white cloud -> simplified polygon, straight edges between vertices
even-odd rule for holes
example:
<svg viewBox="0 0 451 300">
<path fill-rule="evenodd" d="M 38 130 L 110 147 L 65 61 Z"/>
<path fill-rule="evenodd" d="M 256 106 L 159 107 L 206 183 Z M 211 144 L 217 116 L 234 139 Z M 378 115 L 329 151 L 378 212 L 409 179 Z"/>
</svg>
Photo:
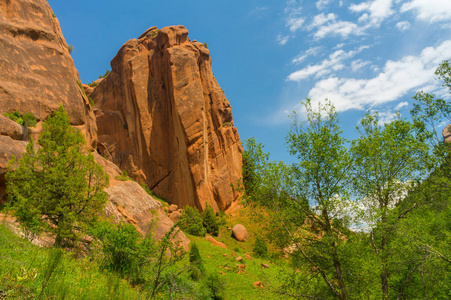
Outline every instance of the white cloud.
<svg viewBox="0 0 451 300">
<path fill-rule="evenodd" d="M 287 24 L 291 32 L 295 32 L 300 29 L 301 29 L 305 21 L 304 18 L 300 17 L 295 17 L 288 19 Z"/>
<path fill-rule="evenodd" d="M 401 31 L 405 31 L 409 29 L 410 27 L 410 23 L 407 21 L 401 21 L 396 24 L 396 27 Z"/>
<path fill-rule="evenodd" d="M 359 4 L 354 4 L 349 7 L 350 10 L 357 13 L 366 12 L 359 18 L 359 22 L 368 22 L 368 26 L 374 26 L 378 27 L 382 21 L 394 14 L 394 10 L 392 8 L 392 4 L 393 0 L 373 0 L 371 1 L 363 2 Z"/>
<path fill-rule="evenodd" d="M 315 55 L 320 51 L 322 47 L 320 46 L 316 46 L 318 47 L 312 47 L 307 50 L 294 58 L 292 61 L 292 63 L 297 64 L 301 63 L 303 61 L 308 57 L 314 55 Z"/>
<path fill-rule="evenodd" d="M 326 98 L 330 99 L 335 104 L 337 111 L 344 111 L 352 109 L 357 109 L 361 110 L 366 108 L 396 100 L 413 90 L 419 89 L 428 85 L 434 85 L 434 71 L 441 61 L 448 58 L 449 53 L 451 53 L 451 40 L 447 40 L 435 48 L 428 47 L 423 50 L 419 56 L 406 56 L 397 61 L 387 61 L 382 71 L 376 77 L 369 79 L 342 78 L 332 77 L 318 81 L 310 91 L 308 97 L 315 101 L 320 101 Z M 312 71 L 310 65 L 307 69 L 301 70 L 290 75 L 294 79 L 301 78 Z"/>
<path fill-rule="evenodd" d="M 409 103 L 407 102 L 401 102 L 396 106 L 395 110 L 397 110 L 401 109 L 401 108 L 409 105 Z"/>
<path fill-rule="evenodd" d="M 277 42 L 281 45 L 285 45 L 288 41 L 290 38 L 290 36 L 288 35 L 281 35 L 279 34 L 276 39 Z"/>
<path fill-rule="evenodd" d="M 333 49 L 338 49 L 342 48 L 345 44 L 343 43 L 339 43 L 341 44 L 337 44 L 334 48 L 333 46 Z"/>
<path fill-rule="evenodd" d="M 412 0 L 409 2 L 403 4 L 400 11 L 402 12 L 413 11 L 416 13 L 416 18 L 431 23 L 441 21 L 451 21 L 451 0 Z"/>
<path fill-rule="evenodd" d="M 297 71 L 290 74 L 287 79 L 293 81 L 300 81 L 308 78 L 314 76 L 317 78 L 332 73 L 332 71 L 336 71 L 344 68 L 343 61 L 352 57 L 364 50 L 368 48 L 368 46 L 362 46 L 355 50 L 347 52 L 341 49 L 336 51 L 329 55 L 329 58 L 324 60 L 320 63 L 315 65 L 310 65 L 302 69 Z"/>
<path fill-rule="evenodd" d="M 351 68 L 353 72 L 357 71 L 362 68 L 371 63 L 370 61 L 362 61 L 361 59 L 357 59 L 359 60 L 356 60 L 351 63 Z"/>
<path fill-rule="evenodd" d="M 324 38 L 328 36 L 340 36 L 346 38 L 351 35 L 364 35 L 364 29 L 360 27 L 356 24 L 351 22 L 345 21 L 332 21 L 327 24 L 319 26 L 317 30 L 314 34 L 315 39 L 320 39 Z"/>
<path fill-rule="evenodd" d="M 316 2 L 316 6 L 318 10 L 322 10 L 325 9 L 328 4 L 329 4 L 330 0 L 319 0 Z"/>
</svg>

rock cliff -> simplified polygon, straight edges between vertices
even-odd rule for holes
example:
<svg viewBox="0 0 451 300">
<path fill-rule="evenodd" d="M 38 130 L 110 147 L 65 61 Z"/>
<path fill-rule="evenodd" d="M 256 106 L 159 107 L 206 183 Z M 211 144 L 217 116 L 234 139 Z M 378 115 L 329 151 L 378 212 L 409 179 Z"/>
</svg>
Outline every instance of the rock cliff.
<svg viewBox="0 0 451 300">
<path fill-rule="evenodd" d="M 150 28 L 137 39 L 130 40 L 123 45 L 111 63 L 112 71 L 94 90 L 90 95 L 95 102 L 95 110 L 98 132 L 98 149 L 101 154 L 111 160 L 139 182 L 145 183 L 158 194 L 180 206 L 191 205 L 203 210 L 208 203 L 216 210 L 226 210 L 240 195 L 233 187 L 241 177 L 242 149 L 237 130 L 234 126 L 230 104 L 212 73 L 210 52 L 204 44 L 189 40 L 187 29 L 182 26 L 170 26 L 159 30 L 155 27 Z"/>
<path fill-rule="evenodd" d="M 79 76 L 69 52 L 68 46 L 61 31 L 58 20 L 46 0 L 6 0 L 0 2 L 0 64 L 1 68 L 0 77 L 0 115 L 16 110 L 22 113 L 32 112 L 39 121 L 43 120 L 62 103 L 70 118 L 71 123 L 82 130 L 85 135 L 89 145 L 95 146 L 96 138 L 96 128 L 95 117 L 89 102 L 82 88 Z"/>
<path fill-rule="evenodd" d="M 42 121 L 61 104 L 65 107 L 72 125 L 83 132 L 91 149 L 97 149 L 97 131 L 94 112 L 81 84 L 79 76 L 63 36 L 57 19 L 45 0 L 6 0 L 0 2 L 0 164 L 0 205 L 5 199 L 5 176 L 8 162 L 14 154 L 18 159 L 24 151 L 30 135 L 37 139 L 42 129 Z M 113 179 L 121 172 L 113 164 L 97 154 L 97 162 L 111 175 L 111 186 L 107 189 L 109 202 L 105 212 L 108 216 L 134 224 L 142 234 L 148 231 L 150 223 L 156 220 L 155 232 L 160 238 L 174 223 L 166 216 L 160 203 L 148 195 L 136 182 L 122 182 Z M 35 128 L 28 129 L 3 116 L 7 112 L 12 112 L 16 110 L 22 114 L 32 112 L 39 122 Z M 178 236 L 186 248 L 189 241 L 182 232 Z"/>
</svg>

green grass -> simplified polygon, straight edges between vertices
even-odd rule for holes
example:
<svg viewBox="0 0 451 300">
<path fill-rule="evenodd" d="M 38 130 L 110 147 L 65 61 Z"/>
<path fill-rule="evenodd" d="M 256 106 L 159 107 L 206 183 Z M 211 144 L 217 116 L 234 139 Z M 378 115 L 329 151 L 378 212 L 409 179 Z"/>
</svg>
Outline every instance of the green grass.
<svg viewBox="0 0 451 300">
<path fill-rule="evenodd" d="M 253 257 L 251 252 L 251 260 L 245 258 L 243 250 L 236 254 L 243 257 L 243 261 L 239 262 L 232 256 L 233 249 L 228 244 L 228 249 L 224 249 L 210 243 L 203 237 L 199 237 L 187 235 L 189 239 L 197 244 L 201 256 L 207 273 L 213 273 L 220 274 L 220 276 L 225 282 L 225 292 L 224 290 L 225 299 L 278 299 L 278 295 L 271 291 L 271 287 L 277 287 L 281 285 L 281 272 L 290 271 L 286 262 L 282 260 L 278 260 L 271 264 L 269 259 L 262 259 Z M 261 281 L 265 288 L 257 288 L 252 284 L 257 281 Z M 245 269 L 244 273 L 239 273 L 239 264 L 245 264 Z M 220 235 L 216 240 L 227 243 L 228 239 Z M 261 263 L 269 264 L 271 268 L 265 269 L 261 267 Z M 188 263 L 188 258 L 185 258 L 184 264 Z M 241 245 L 240 249 L 246 249 L 244 245 Z"/>
<path fill-rule="evenodd" d="M 132 288 L 123 280 L 111 273 L 100 271 L 98 264 L 92 261 L 87 257 L 80 259 L 74 258 L 74 254 L 64 251 L 60 262 L 55 269 L 44 290 L 42 291 L 42 284 L 44 280 L 51 252 L 51 248 L 40 248 L 21 238 L 12 233 L 5 225 L 0 223 L 0 299 L 36 299 L 43 291 L 40 299 L 140 299 L 141 295 L 138 290 Z"/>
</svg>

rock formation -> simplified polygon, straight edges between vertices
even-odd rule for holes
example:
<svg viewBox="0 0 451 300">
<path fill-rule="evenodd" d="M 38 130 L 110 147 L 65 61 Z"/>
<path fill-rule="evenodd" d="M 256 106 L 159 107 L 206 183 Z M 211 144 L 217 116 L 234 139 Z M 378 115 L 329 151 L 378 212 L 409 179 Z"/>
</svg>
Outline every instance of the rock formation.
<svg viewBox="0 0 451 300">
<path fill-rule="evenodd" d="M 0 204 L 5 200 L 5 175 L 9 161 L 13 155 L 19 158 L 24 151 L 29 137 L 33 136 L 36 140 L 42 129 L 42 121 L 61 104 L 65 107 L 72 125 L 83 132 L 90 148 L 97 149 L 97 132 L 94 112 L 85 93 L 57 20 L 46 0 L 8 0 L 0 2 L 0 134 Z M 99 155 L 96 155 L 97 162 L 111 175 L 111 186 L 107 189 L 109 202 L 106 208 L 106 215 L 134 224 L 144 234 L 149 228 L 150 223 L 156 220 L 155 233 L 160 237 L 174 224 L 164 213 L 161 203 L 151 197 L 135 182 L 122 182 L 113 179 L 122 172 L 115 165 Z M 22 114 L 32 112 L 39 122 L 35 128 L 28 129 L 3 116 L 7 112 L 12 112 L 16 110 Z M 186 248 L 189 241 L 182 232 L 177 235 Z"/>
<path fill-rule="evenodd" d="M 60 28 L 59 23 L 48 3 L 44 0 L 8 0 L 0 2 L 0 64 L 1 68 L 0 77 L 0 115 L 16 110 L 22 113 L 32 112 L 39 121 L 43 120 L 62 103 L 70 118 L 71 123 L 82 130 L 85 135 L 89 145 L 95 146 L 96 138 L 96 130 L 95 117 L 89 102 L 82 88 L 79 76 L 69 52 L 68 47 Z"/>
<path fill-rule="evenodd" d="M 226 210 L 239 196 L 239 192 L 232 188 L 241 177 L 242 149 L 237 130 L 233 125 L 232 114 L 229 102 L 212 74 L 210 52 L 202 43 L 189 41 L 188 32 L 183 26 L 171 26 L 159 30 L 155 27 L 150 28 L 137 39 L 133 39 L 125 43 L 111 63 L 112 72 L 97 85 L 91 95 L 96 104 L 95 109 L 98 132 L 98 149 L 101 154 L 111 160 L 140 183 L 145 183 L 159 195 L 182 207 L 186 205 L 196 206 L 202 210 L 209 204 L 216 210 Z"/>
</svg>

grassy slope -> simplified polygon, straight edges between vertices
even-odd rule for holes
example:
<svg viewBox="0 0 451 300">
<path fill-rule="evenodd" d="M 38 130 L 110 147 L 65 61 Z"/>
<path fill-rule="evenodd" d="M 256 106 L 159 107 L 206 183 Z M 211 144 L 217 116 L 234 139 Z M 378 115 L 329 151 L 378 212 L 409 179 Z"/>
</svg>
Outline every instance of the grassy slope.
<svg viewBox="0 0 451 300">
<path fill-rule="evenodd" d="M 98 265 L 87 258 L 81 259 L 74 259 L 70 253 L 65 252 L 61 261 L 50 279 L 41 299 L 139 299 L 138 291 L 130 287 L 125 281 L 120 279 L 113 274 L 99 271 Z M 15 235 L 4 225 L 0 223 L 0 299 L 33 299 L 40 294 L 50 251 L 50 249 L 38 247 Z"/>
<path fill-rule="evenodd" d="M 258 258 L 253 255 L 252 251 L 255 240 L 257 234 L 261 233 L 262 228 L 257 222 L 253 222 L 253 211 L 244 207 L 240 212 L 232 215 L 227 215 L 226 224 L 220 227 L 220 234 L 215 239 L 227 245 L 226 249 L 213 245 L 204 238 L 187 235 L 190 240 L 198 245 L 200 253 L 207 271 L 220 274 L 225 282 L 225 299 L 279 299 L 278 295 L 272 292 L 271 289 L 279 287 L 282 283 L 282 273 L 289 272 L 290 269 L 286 261 L 282 259 L 272 258 Z M 226 229 L 228 227 L 232 228 L 236 224 L 242 224 L 247 228 L 249 235 L 249 239 L 245 242 L 239 242 L 231 236 L 231 230 Z M 232 255 L 233 251 L 239 256 L 243 256 L 243 261 L 238 263 Z M 238 274 L 238 265 L 245 264 L 245 272 Z M 252 284 L 257 281 L 261 281 L 264 286 L 263 288 L 257 288 Z M 266 269 L 261 267 L 261 263 L 269 264 L 270 268 Z M 244 253 L 250 253 L 252 260 L 246 259 Z"/>
<path fill-rule="evenodd" d="M 229 249 L 224 249 L 210 243 L 203 237 L 198 237 L 187 235 L 189 239 L 197 244 L 206 269 L 210 273 L 219 274 L 225 284 L 224 299 L 278 299 L 277 294 L 271 292 L 271 287 L 279 287 L 282 283 L 281 272 L 286 272 L 290 270 L 285 260 L 270 258 L 263 259 L 254 257 L 252 250 L 256 235 L 262 230 L 257 222 L 252 222 L 251 209 L 244 209 L 234 216 L 227 215 L 226 224 L 221 226 L 219 236 L 215 239 L 226 244 Z M 143 297 L 138 290 L 130 287 L 127 282 L 108 272 L 100 272 L 98 264 L 86 257 L 82 259 L 75 259 L 71 253 L 65 253 L 62 262 L 55 271 L 46 289 L 43 299 L 62 299 L 66 292 L 66 299 L 139 299 Z M 15 235 L 4 225 L 0 224 L 0 299 L 5 296 L 9 299 L 25 299 L 37 297 L 41 291 L 46 267 L 48 263 L 50 250 L 46 248 L 40 248 Z M 249 231 L 249 240 L 245 242 L 239 242 L 232 238 L 231 231 L 226 228 L 238 223 L 244 225 Z M 187 255 L 175 268 L 182 268 L 189 264 Z M 233 256 L 233 251 L 244 260 L 238 263 Z M 257 288 L 252 284 L 257 281 L 261 281 L 264 287 Z M 245 264 L 245 271 L 239 273 L 239 264 Z M 270 265 L 269 269 L 261 268 L 261 262 Z M 244 253 L 250 253 L 252 260 L 246 258 Z M 181 276 L 188 280 L 188 273 L 186 272 Z"/>
</svg>

